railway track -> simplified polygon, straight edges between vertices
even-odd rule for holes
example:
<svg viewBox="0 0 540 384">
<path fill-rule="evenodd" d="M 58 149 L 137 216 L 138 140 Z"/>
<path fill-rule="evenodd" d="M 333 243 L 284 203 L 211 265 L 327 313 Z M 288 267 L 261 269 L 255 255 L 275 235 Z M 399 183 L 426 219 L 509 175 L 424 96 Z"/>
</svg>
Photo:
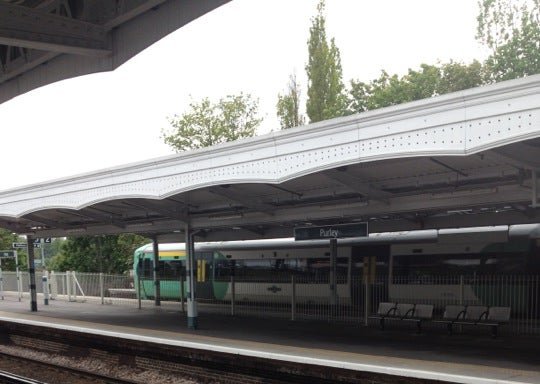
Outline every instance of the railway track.
<svg viewBox="0 0 540 384">
<path fill-rule="evenodd" d="M 0 383 L 5 384 L 47 384 L 43 382 L 31 379 L 10 373 L 10 372 L 0 370 Z"/>
<path fill-rule="evenodd" d="M 286 384 L 288 381 L 257 377 L 248 375 L 221 371 L 186 365 L 177 366 L 173 374 L 179 378 L 188 379 L 199 383 L 240 384 Z M 34 365 L 43 367 L 52 374 L 56 371 L 60 371 L 65 375 L 70 375 L 78 380 L 76 383 L 93 383 L 98 384 L 102 383 L 111 384 L 139 384 L 143 382 L 137 379 L 137 381 L 122 379 L 108 375 L 98 374 L 82 369 L 78 369 L 62 365 L 62 366 L 47 362 L 37 359 L 25 357 L 4 352 L 0 352 L 0 359 L 7 359 L 16 362 L 23 362 L 25 366 Z M 8 372 L 0 371 L 0 384 L 50 384 L 58 382 L 55 379 L 51 380 L 41 381 L 26 377 L 21 376 Z M 73 380 L 69 383 L 75 383 Z"/>
<path fill-rule="evenodd" d="M 38 326 L 6 321 L 1 321 L 0 326 L 0 357 L 5 356 L 21 361 L 25 365 L 36 363 L 41 366 L 34 371 L 47 369 L 68 372 L 74 377 L 85 377 L 87 381 L 76 381 L 72 379 L 50 380 L 45 376 L 37 376 L 32 378 L 51 383 L 84 383 L 157 384 L 162 383 L 239 384 L 311 384 L 315 382 L 322 384 L 357 384 L 366 383 L 389 384 L 396 383 L 396 376 L 390 375 L 281 360 L 276 360 L 185 346 L 181 347 L 171 345 L 109 335 L 93 334 L 44 326 Z M 431 379 L 405 378 L 399 382 L 410 384 L 433 384 Z M 26 375 L 27 371 L 9 370 L 16 374 Z M 85 371 L 78 368 L 79 364 L 93 372 Z M 100 374 L 95 372 L 104 372 L 111 375 Z"/>
<path fill-rule="evenodd" d="M 121 379 L 111 376 L 65 366 L 62 366 L 36 359 L 16 355 L 3 352 L 0 352 L 0 360 L 8 360 L 14 363 L 23 363 L 26 371 L 38 371 L 41 378 L 50 375 L 52 379 L 43 379 L 39 380 L 5 371 L 0 371 L 0 383 L 15 384 L 50 384 L 58 382 L 54 375 L 60 373 L 64 376 L 70 376 L 74 379 L 69 383 L 92 383 L 99 384 L 103 383 L 110 384 L 138 384 L 139 382 Z M 37 375 L 30 375 L 35 377 Z"/>
</svg>

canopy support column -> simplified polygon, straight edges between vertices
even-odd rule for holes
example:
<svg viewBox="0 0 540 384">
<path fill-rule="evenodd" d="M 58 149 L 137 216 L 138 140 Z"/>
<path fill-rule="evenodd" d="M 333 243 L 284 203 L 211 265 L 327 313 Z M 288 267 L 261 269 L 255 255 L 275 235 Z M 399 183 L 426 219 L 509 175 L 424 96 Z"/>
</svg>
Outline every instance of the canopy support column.
<svg viewBox="0 0 540 384">
<path fill-rule="evenodd" d="M 27 236 L 27 248 L 28 260 L 29 282 L 29 286 L 31 301 L 31 311 L 36 313 L 37 309 L 37 299 L 36 282 L 35 273 L 34 250 L 34 238 L 31 236 Z"/>
<path fill-rule="evenodd" d="M 331 296 L 330 299 L 333 315 L 335 315 L 338 300 L 337 297 L 337 239 L 334 238 L 330 240 L 330 289 Z"/>
<path fill-rule="evenodd" d="M 186 224 L 185 229 L 185 239 L 187 278 L 188 282 L 187 286 L 189 291 L 187 297 L 188 321 L 188 329 L 197 329 L 198 324 L 197 317 L 198 319 L 197 305 L 195 293 L 195 278 L 194 271 L 196 267 L 194 247 L 194 234 L 189 224 Z"/>
<path fill-rule="evenodd" d="M 154 254 L 153 263 L 153 276 L 154 286 L 155 306 L 161 306 L 160 288 L 159 269 L 159 254 L 158 241 L 157 236 L 152 236 L 153 246 L 153 256 Z"/>
</svg>

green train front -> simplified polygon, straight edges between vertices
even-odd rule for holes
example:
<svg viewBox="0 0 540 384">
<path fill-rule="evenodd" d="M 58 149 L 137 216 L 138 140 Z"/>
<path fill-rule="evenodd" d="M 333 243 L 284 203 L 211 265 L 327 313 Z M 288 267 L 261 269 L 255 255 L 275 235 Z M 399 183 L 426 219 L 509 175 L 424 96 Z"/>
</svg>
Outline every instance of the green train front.
<svg viewBox="0 0 540 384">
<path fill-rule="evenodd" d="M 182 297 L 186 299 L 188 292 L 188 285 L 186 279 L 186 252 L 183 244 L 159 244 L 159 253 L 158 276 L 160 282 L 160 298 L 164 300 L 178 300 Z M 230 282 L 216 280 L 216 264 L 225 259 L 219 252 L 199 252 L 195 251 L 196 262 L 195 279 L 196 283 L 195 290 L 198 299 L 223 300 Z M 135 289 L 142 299 L 155 299 L 155 289 L 153 273 L 154 265 L 154 255 L 152 243 L 137 249 L 134 254 L 134 263 L 133 268 Z"/>
</svg>

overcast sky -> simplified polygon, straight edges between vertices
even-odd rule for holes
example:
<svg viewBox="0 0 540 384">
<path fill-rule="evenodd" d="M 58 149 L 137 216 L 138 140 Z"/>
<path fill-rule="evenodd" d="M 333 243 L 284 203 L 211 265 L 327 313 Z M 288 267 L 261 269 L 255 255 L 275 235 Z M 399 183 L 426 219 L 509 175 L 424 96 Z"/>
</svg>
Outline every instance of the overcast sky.
<svg viewBox="0 0 540 384">
<path fill-rule="evenodd" d="M 258 133 L 263 134 L 280 128 L 274 113 L 277 94 L 284 91 L 290 74 L 295 71 L 306 95 L 305 64 L 307 60 L 307 41 L 311 17 L 315 14 L 316 0 L 234 0 L 228 4 L 196 20 L 158 42 L 113 72 L 89 75 L 52 84 L 25 94 L 0 105 L 0 122 L 3 145 L 0 154 L 2 169 L 0 190 L 166 155 L 173 153 L 161 140 L 161 130 L 168 127 L 167 117 L 186 111 L 191 96 L 194 100 L 207 96 L 215 100 L 226 95 L 243 91 L 259 98 L 261 114 L 265 119 Z M 486 57 L 485 52 L 475 39 L 477 0 L 326 0 L 327 36 L 334 37 L 341 53 L 345 84 L 352 78 L 367 81 L 377 77 L 381 69 L 401 74 L 423 62 L 430 63 L 452 59 L 465 62 Z"/>
</svg>

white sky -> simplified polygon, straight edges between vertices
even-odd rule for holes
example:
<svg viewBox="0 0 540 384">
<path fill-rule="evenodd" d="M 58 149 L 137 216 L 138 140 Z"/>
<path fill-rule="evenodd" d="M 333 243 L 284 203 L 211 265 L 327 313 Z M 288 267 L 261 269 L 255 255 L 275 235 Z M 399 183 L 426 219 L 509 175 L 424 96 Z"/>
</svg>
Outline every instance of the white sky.
<svg viewBox="0 0 540 384">
<path fill-rule="evenodd" d="M 259 133 L 280 129 L 275 114 L 277 94 L 284 91 L 290 74 L 295 71 L 306 95 L 305 64 L 307 60 L 307 42 L 311 17 L 315 14 L 316 0 L 234 0 L 228 4 L 198 19 L 158 42 L 113 72 L 85 76 L 45 86 L 0 105 L 0 122 L 2 142 L 0 190 L 166 155 L 173 153 L 161 140 L 161 130 L 168 127 L 167 117 L 186 111 L 191 96 L 196 100 L 206 96 L 216 100 L 228 94 L 243 92 L 250 93 L 259 98 L 261 115 L 265 118 Z M 485 57 L 485 52 L 475 39 L 477 0 L 326 0 L 327 36 L 334 37 L 341 52 L 345 84 L 352 78 L 367 81 L 377 77 L 381 69 L 401 74 L 423 62 L 431 64 L 451 59 L 467 62 Z"/>
</svg>

